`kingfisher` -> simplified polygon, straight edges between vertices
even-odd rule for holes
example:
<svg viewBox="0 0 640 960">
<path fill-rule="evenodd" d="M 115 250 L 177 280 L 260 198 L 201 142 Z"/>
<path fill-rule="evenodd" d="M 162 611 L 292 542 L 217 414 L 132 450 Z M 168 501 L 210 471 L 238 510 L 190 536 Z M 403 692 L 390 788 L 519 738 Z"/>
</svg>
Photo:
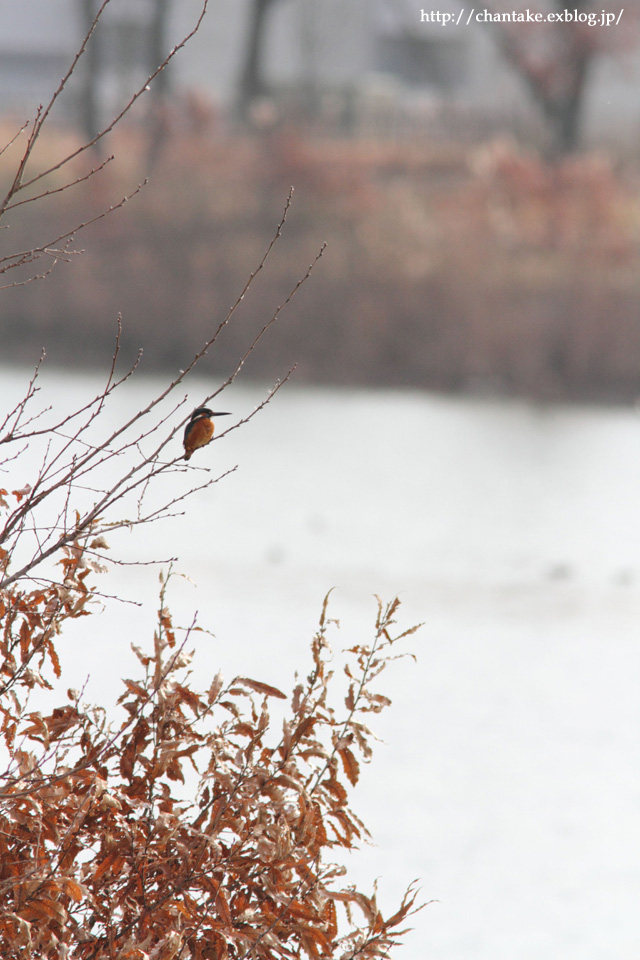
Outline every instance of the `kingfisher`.
<svg viewBox="0 0 640 960">
<path fill-rule="evenodd" d="M 208 444 L 213 439 L 214 429 L 213 417 L 230 415 L 230 412 L 214 412 L 206 407 L 199 407 L 194 410 L 185 429 L 183 441 L 185 450 L 184 459 L 188 461 L 195 450 Z"/>
</svg>

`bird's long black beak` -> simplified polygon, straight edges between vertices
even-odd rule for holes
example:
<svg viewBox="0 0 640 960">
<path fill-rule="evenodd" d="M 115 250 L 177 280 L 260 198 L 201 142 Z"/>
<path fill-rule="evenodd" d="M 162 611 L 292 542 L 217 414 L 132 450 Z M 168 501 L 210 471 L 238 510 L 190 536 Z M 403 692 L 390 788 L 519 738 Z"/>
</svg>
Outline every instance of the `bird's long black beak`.
<svg viewBox="0 0 640 960">
<path fill-rule="evenodd" d="M 231 415 L 231 412 L 214 412 L 211 414 L 213 417 L 217 417 L 227 415 Z"/>
</svg>

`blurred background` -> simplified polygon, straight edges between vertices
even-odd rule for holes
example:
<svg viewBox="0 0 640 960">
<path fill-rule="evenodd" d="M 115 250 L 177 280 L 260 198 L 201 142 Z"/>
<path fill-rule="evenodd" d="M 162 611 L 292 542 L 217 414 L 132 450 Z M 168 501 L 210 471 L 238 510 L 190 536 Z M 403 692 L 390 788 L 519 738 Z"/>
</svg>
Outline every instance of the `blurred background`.
<svg viewBox="0 0 640 960">
<path fill-rule="evenodd" d="M 246 364 L 246 379 L 226 392 L 222 408 L 244 417 L 265 395 L 264 385 L 297 364 L 293 378 L 251 425 L 201 453 L 197 468 L 241 469 L 188 506 L 184 516 L 113 540 L 113 557 L 133 563 L 180 557 L 172 599 L 177 621 L 190 622 L 194 606 L 216 637 L 199 651 L 202 671 L 244 672 L 283 686 L 283 671 L 303 670 L 323 595 L 335 586 L 331 612 L 343 622 L 335 648 L 367 640 L 374 613 L 371 594 L 402 595 L 404 624 L 426 621 L 410 647 L 418 663 L 398 662 L 379 686 L 395 703 L 376 729 L 384 739 L 354 801 L 377 842 L 353 859 L 353 878 L 365 887 L 377 876 L 385 908 L 417 876 L 429 905 L 398 955 L 402 960 L 635 960 L 640 954 L 638 851 L 640 839 L 640 501 L 640 423 L 635 406 L 640 386 L 640 4 L 573 0 L 566 19 L 556 24 L 489 20 L 497 12 L 527 13 L 521 0 L 479 8 L 445 0 L 435 9 L 404 0 L 211 0 L 199 32 L 102 146 L 72 168 L 78 178 L 113 152 L 117 158 L 88 182 L 9 212 L 0 239 L 3 256 L 73 229 L 150 179 L 133 201 L 79 234 L 74 252 L 44 280 L 1 290 L 0 398 L 4 406 L 23 395 L 33 362 L 47 348 L 41 404 L 69 410 L 95 393 L 110 365 L 118 312 L 123 315 L 123 360 L 145 348 L 140 372 L 112 403 L 114 424 L 145 404 L 189 360 L 232 305 L 274 234 L 291 185 L 296 189 L 281 241 L 188 390 L 194 408 L 243 354 L 250 337 L 285 299 L 325 241 L 328 248 L 310 278 Z M 38 146 L 37 163 L 54 165 L 107 123 L 199 16 L 198 0 L 112 0 Z M 1 132 L 6 143 L 56 88 L 98 7 L 94 0 L 0 0 Z M 65 682 L 114 699 L 132 659 L 128 642 L 151 636 L 158 585 L 154 566 L 113 567 L 103 591 L 147 606 L 111 603 L 71 638 Z M 20 155 L 18 143 L 0 156 L 0 186 L 7 188 Z M 1 485 L 23 486 L 30 469 L 25 461 L 6 465 Z M 541 0 L 536 10 L 565 14 L 560 0 Z M 46 184 L 53 191 L 65 181 L 55 170 Z"/>
<path fill-rule="evenodd" d="M 402 0 L 212 0 L 199 33 L 159 77 L 93 162 L 114 151 L 118 160 L 87 185 L 15 212 L 2 247 L 27 249 L 34 238 L 73 228 L 150 176 L 150 182 L 132 204 L 77 239 L 86 254 L 58 267 L 46 283 L 4 292 L 3 351 L 7 357 L 32 360 L 32 343 L 47 343 L 51 362 L 101 364 L 119 311 L 125 316 L 125 344 L 132 352 L 144 344 L 147 368 L 171 368 L 192 355 L 210 324 L 232 304 L 280 217 L 290 185 L 296 192 L 286 237 L 242 313 L 248 327 L 263 320 L 265 305 L 277 305 L 325 240 L 330 241 L 321 269 L 300 296 L 294 321 L 270 338 L 251 362 L 252 377 L 273 377 L 295 359 L 298 379 L 320 383 L 404 386 L 565 399 L 635 400 L 640 360 L 638 240 L 640 235 L 640 39 L 637 0 L 618 8 L 608 1 L 596 10 L 582 0 L 569 12 L 579 23 L 476 22 L 457 0 L 444 0 L 436 11 Z M 54 160 L 106 124 L 198 17 L 199 0 L 112 0 L 55 112 L 39 157 Z M 0 70 L 5 141 L 56 87 L 98 6 L 95 0 L 1 1 Z M 236 356 L 244 333 L 231 329 L 210 363 L 220 371 Z M 1 157 L 0 184 L 12 176 L 16 148 Z M 543 9 L 562 10 L 560 3 L 544 0 Z"/>
</svg>

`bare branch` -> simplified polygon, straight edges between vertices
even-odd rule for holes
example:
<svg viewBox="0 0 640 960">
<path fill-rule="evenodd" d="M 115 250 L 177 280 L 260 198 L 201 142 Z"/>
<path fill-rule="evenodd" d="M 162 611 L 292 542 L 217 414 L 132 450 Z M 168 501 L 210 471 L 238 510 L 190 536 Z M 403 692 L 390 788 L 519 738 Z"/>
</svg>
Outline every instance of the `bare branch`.
<svg viewBox="0 0 640 960">
<path fill-rule="evenodd" d="M 160 73 L 186 45 L 198 31 L 206 13 L 208 5 L 208 0 L 202 0 L 202 7 L 196 23 L 192 29 L 171 51 L 147 79 L 143 85 L 134 93 L 126 104 L 116 115 L 94 138 L 84 143 L 57 163 L 41 171 L 30 179 L 20 183 L 20 189 L 24 189 L 41 180 L 69 163 L 95 146 L 111 132 L 131 110 L 134 105 L 148 90 L 153 81 Z M 37 137 L 44 121 L 55 101 L 62 92 L 75 68 L 105 8 L 111 0 L 104 0 L 85 39 L 68 72 L 45 111 L 37 120 L 37 129 L 34 136 Z M 4 205 L 0 209 L 0 217 L 6 208 Z"/>
<path fill-rule="evenodd" d="M 149 181 L 145 180 L 134 190 L 123 198 L 117 203 L 111 205 L 96 215 L 78 224 L 73 228 L 59 235 L 54 239 L 28 250 L 8 255 L 0 258 L 0 274 L 4 273 L 11 269 L 23 266 L 36 260 L 46 254 L 54 256 L 58 259 L 62 253 L 54 248 L 64 240 L 72 240 L 78 232 L 93 224 L 98 222 L 115 211 L 122 208 L 126 203 L 140 192 Z"/>
<path fill-rule="evenodd" d="M 0 148 L 0 156 L 2 156 L 17 140 L 23 132 L 27 129 L 29 125 L 29 121 L 26 121 L 17 131 L 14 135 L 5 145 Z"/>
<path fill-rule="evenodd" d="M 66 191 L 75 186 L 88 180 L 101 171 L 111 162 L 115 159 L 115 155 L 110 155 L 98 165 L 85 174 L 81 175 L 59 187 L 48 189 L 40 193 L 9 204 L 5 208 L 5 212 L 9 211 L 25 204 L 36 202 L 50 196 Z"/>
</svg>

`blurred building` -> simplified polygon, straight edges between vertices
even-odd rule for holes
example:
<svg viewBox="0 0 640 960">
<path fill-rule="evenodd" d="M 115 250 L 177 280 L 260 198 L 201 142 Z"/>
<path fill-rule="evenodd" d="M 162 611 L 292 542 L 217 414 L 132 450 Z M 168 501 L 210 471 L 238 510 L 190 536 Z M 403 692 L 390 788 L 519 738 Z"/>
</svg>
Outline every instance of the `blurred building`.
<svg viewBox="0 0 640 960">
<path fill-rule="evenodd" d="M 286 103 L 303 100 L 306 106 L 332 112 L 346 127 L 355 116 L 381 116 L 402 107 L 418 114 L 443 104 L 484 120 L 494 116 L 514 116 L 526 109 L 528 98 L 522 81 L 502 57 L 490 25 L 443 23 L 443 14 L 458 17 L 462 0 L 438 0 L 437 11 L 416 5 L 412 0 L 274 0 L 266 25 L 263 47 L 265 76 L 275 97 Z M 28 114 L 56 87 L 81 40 L 90 11 L 98 6 L 94 0 L 0 0 L 0 73 L 3 113 Z M 166 7 L 168 48 L 188 33 L 198 16 L 201 0 L 110 0 L 100 28 L 99 98 L 106 110 L 145 78 L 151 68 L 149 35 L 160 4 Z M 212 0 L 199 33 L 171 66 L 167 79 L 177 89 L 196 89 L 220 102 L 231 102 L 235 96 L 246 44 L 251 0 Z M 640 117 L 638 52 L 621 62 L 614 57 L 598 61 L 589 89 L 586 133 L 611 135 L 622 129 L 637 140 Z M 65 102 L 68 120 L 79 110 L 81 75 L 80 70 Z M 440 18 L 423 20 L 422 12 L 440 14 Z"/>
</svg>

